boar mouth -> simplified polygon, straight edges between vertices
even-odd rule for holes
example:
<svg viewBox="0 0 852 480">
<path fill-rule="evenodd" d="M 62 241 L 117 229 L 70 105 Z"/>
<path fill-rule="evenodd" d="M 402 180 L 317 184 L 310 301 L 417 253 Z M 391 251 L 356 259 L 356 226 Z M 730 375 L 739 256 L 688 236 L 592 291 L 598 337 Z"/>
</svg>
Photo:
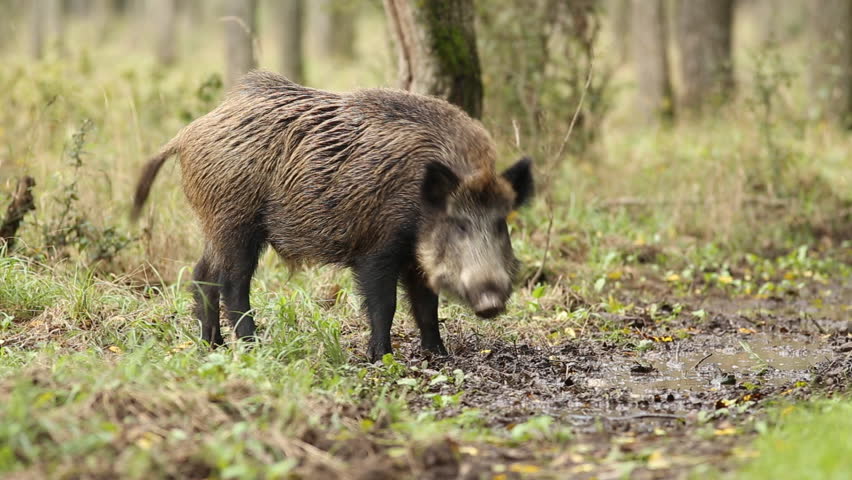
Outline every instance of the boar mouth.
<svg viewBox="0 0 852 480">
<path fill-rule="evenodd" d="M 505 303 L 499 294 L 492 292 L 486 292 L 478 296 L 475 302 L 470 302 L 471 305 L 476 315 L 481 318 L 486 319 L 494 318 L 505 310 Z"/>
</svg>

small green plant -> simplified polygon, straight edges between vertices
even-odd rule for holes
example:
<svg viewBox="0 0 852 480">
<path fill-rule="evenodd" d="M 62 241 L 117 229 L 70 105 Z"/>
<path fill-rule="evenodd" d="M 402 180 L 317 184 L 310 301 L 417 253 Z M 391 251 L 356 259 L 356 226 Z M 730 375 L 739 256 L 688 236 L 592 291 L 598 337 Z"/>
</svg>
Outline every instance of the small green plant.
<svg viewBox="0 0 852 480">
<path fill-rule="evenodd" d="M 73 134 L 63 154 L 72 168 L 72 181 L 63 186 L 60 194 L 52 199 L 59 207 L 58 214 L 41 224 L 41 229 L 45 248 L 50 258 L 61 258 L 68 255 L 68 248 L 87 255 L 88 265 L 93 266 L 101 262 L 109 263 L 125 248 L 135 241 L 113 226 L 100 227 L 92 223 L 82 211 L 79 202 L 79 180 L 84 163 L 86 138 L 93 128 L 93 123 L 86 118 Z"/>
</svg>

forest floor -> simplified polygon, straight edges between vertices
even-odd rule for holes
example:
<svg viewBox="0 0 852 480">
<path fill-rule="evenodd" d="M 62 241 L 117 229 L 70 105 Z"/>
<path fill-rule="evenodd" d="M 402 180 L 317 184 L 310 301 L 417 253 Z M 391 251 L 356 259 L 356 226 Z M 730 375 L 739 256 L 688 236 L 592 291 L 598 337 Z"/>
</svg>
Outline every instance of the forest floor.
<svg viewBox="0 0 852 480">
<path fill-rule="evenodd" d="M 124 42 L 103 40 L 36 62 L 8 47 L 0 77 L 0 212 L 8 205 L 17 177 L 33 176 L 36 210 L 24 218 L 15 250 L 0 252 L 0 477 L 21 479 L 134 478 L 548 479 L 577 478 L 852 478 L 852 403 L 848 388 L 852 372 L 852 205 L 852 135 L 808 116 L 812 109 L 786 103 L 760 104 L 789 96 L 741 85 L 737 98 L 703 118 L 655 127 L 629 125 L 629 114 L 613 112 L 595 132 L 577 130 L 566 147 L 567 120 L 577 106 L 542 104 L 542 117 L 524 119 L 522 110 L 483 119 L 498 144 L 501 167 L 524 155 L 532 156 L 540 195 L 509 220 L 514 250 L 523 267 L 506 314 L 485 322 L 460 305 L 442 301 L 440 314 L 449 357 L 424 356 L 408 309 L 399 308 L 393 330 L 395 355 L 373 365 L 366 361 L 367 328 L 349 273 L 325 267 L 291 273 L 270 254 L 263 257 L 250 293 L 261 340 L 252 348 L 236 343 L 212 351 L 200 342 L 190 294 L 191 269 L 203 248 L 198 228 L 181 192 L 177 161 L 165 165 L 139 224 L 128 223 L 129 201 L 143 161 L 186 123 L 212 109 L 222 97 L 218 46 L 200 31 L 188 36 L 181 64 L 166 69 L 136 49 L 138 31 L 129 29 Z M 347 90 L 359 85 L 383 85 L 395 77 L 369 53 L 348 64 L 327 61 L 309 65 L 310 86 Z M 631 104 L 618 87 L 586 105 Z M 376 15 L 365 32 L 383 32 L 384 18 Z M 366 53 L 385 43 L 374 36 L 363 38 Z M 576 149 L 582 134 L 594 141 Z M 489 110 L 501 100 L 491 93 Z"/>
<path fill-rule="evenodd" d="M 395 355 L 374 366 L 363 358 L 366 330 L 347 282 L 317 289 L 257 294 L 262 342 L 251 350 L 237 344 L 211 352 L 197 342 L 184 286 L 157 290 L 123 279 L 112 282 L 11 257 L 0 261 L 4 289 L 0 301 L 5 320 L 0 329 L 0 440 L 0 470 L 11 478 L 160 478 L 434 478 L 490 479 L 591 478 L 689 478 L 738 471 L 757 458 L 782 454 L 754 443 L 800 412 L 825 409 L 825 399 L 845 394 L 852 371 L 852 287 L 845 257 L 806 261 L 799 251 L 769 263 L 786 267 L 763 279 L 781 286 L 772 294 L 745 295 L 736 287 L 748 269 L 688 285 L 705 291 L 701 296 L 678 293 L 684 280 L 674 273 L 657 279 L 647 264 L 620 269 L 604 303 L 592 304 L 560 282 L 520 291 L 530 311 L 551 299 L 564 299 L 570 308 L 553 318 L 509 314 L 492 321 L 480 321 L 451 304 L 442 309 L 444 336 L 451 354 L 446 358 L 423 354 L 408 315 L 400 312 L 394 334 Z M 327 271 L 306 275 L 314 286 L 339 275 Z"/>
</svg>

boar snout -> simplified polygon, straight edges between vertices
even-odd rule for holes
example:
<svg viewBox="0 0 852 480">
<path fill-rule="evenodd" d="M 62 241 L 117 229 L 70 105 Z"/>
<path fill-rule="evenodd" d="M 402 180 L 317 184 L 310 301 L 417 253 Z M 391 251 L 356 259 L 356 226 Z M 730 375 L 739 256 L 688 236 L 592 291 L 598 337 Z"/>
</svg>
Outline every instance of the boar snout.
<svg viewBox="0 0 852 480">
<path fill-rule="evenodd" d="M 493 318 L 505 311 L 506 303 L 511 293 L 510 288 L 493 283 L 487 283 L 469 291 L 469 297 L 471 306 L 477 316 L 481 318 L 488 319 Z"/>
</svg>

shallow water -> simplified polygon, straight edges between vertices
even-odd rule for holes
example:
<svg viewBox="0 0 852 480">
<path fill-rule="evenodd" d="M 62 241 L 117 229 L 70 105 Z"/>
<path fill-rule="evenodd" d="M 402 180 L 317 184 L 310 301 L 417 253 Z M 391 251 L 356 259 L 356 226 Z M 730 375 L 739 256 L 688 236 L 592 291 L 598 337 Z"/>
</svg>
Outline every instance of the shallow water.
<svg viewBox="0 0 852 480">
<path fill-rule="evenodd" d="M 727 375 L 733 375 L 733 379 L 727 377 L 727 382 L 741 383 L 746 382 L 758 385 L 779 385 L 792 381 L 810 379 L 809 369 L 830 357 L 830 351 L 826 346 L 816 342 L 808 342 L 765 335 L 749 335 L 742 338 L 730 336 L 699 341 L 686 352 L 678 351 L 677 347 L 661 352 L 649 352 L 643 355 L 632 368 L 620 368 L 609 371 L 605 377 L 594 379 L 589 386 L 602 387 L 623 386 L 638 394 L 670 390 L 682 390 L 697 391 L 720 386 Z M 651 366 L 653 370 L 647 373 L 636 373 L 637 365 Z"/>
</svg>

